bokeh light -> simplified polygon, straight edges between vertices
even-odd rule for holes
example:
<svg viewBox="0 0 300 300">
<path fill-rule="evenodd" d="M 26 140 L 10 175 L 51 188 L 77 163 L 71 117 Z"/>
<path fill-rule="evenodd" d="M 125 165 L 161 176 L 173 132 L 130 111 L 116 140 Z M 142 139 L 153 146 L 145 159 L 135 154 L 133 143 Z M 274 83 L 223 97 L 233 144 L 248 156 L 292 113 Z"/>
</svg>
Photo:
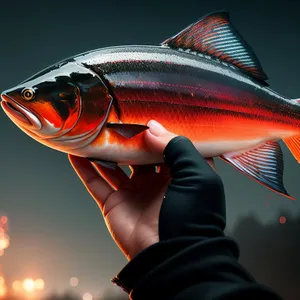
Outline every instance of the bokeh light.
<svg viewBox="0 0 300 300">
<path fill-rule="evenodd" d="M 281 216 L 279 220 L 279 221 L 281 224 L 285 224 L 286 222 L 286 217 L 285 216 Z"/>
<path fill-rule="evenodd" d="M 79 282 L 78 278 L 74 277 L 71 277 L 73 278 L 70 278 L 70 285 L 74 287 L 76 287 L 77 286 Z"/>
<path fill-rule="evenodd" d="M 93 296 L 89 293 L 84 293 L 82 299 L 85 300 L 93 300 Z"/>
<path fill-rule="evenodd" d="M 0 249 L 0 257 L 4 255 L 4 249 Z"/>
<path fill-rule="evenodd" d="M 0 276 L 0 297 L 4 297 L 6 295 L 7 291 L 5 283 L 4 277 Z"/>
<path fill-rule="evenodd" d="M 5 296 L 7 291 L 5 286 L 0 286 L 0 297 L 1 297 Z"/>
<path fill-rule="evenodd" d="M 30 278 L 27 278 L 22 281 L 23 280 L 15 280 L 12 284 L 12 290 L 16 293 L 24 293 L 24 292 L 28 293 L 32 296 L 35 292 L 43 290 L 45 286 L 45 284 L 44 280 L 39 278 L 39 279 L 34 280 Z"/>
<path fill-rule="evenodd" d="M 30 292 L 29 293 L 34 291 L 35 289 L 35 284 L 34 280 L 30 279 L 25 279 L 23 282 L 23 287 L 26 292 Z"/>
<path fill-rule="evenodd" d="M 7 234 L 6 236 L 4 233 L 4 235 L 0 237 L 0 250 L 2 250 L 8 248 L 9 244 L 10 240 L 9 242 L 9 238 Z"/>
<path fill-rule="evenodd" d="M 14 292 L 20 292 L 22 289 L 22 285 L 21 281 L 17 280 L 12 283 L 12 288 Z"/>
<path fill-rule="evenodd" d="M 35 280 L 35 288 L 38 290 L 43 290 L 45 286 L 44 280 L 40 279 L 36 279 L 38 280 Z"/>
<path fill-rule="evenodd" d="M 7 216 L 2 216 L 0 220 L 2 224 L 6 224 L 8 221 L 8 220 Z"/>
</svg>

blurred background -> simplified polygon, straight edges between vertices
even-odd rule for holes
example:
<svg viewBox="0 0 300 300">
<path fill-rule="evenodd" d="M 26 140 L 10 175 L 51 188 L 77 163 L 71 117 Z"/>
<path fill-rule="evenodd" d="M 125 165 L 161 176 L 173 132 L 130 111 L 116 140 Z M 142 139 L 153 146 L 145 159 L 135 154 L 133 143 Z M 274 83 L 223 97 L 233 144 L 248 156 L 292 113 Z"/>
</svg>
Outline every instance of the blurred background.
<svg viewBox="0 0 300 300">
<path fill-rule="evenodd" d="M 110 281 L 126 264 L 126 260 L 108 234 L 98 207 L 79 180 L 70 165 L 66 155 L 39 144 L 22 132 L 0 110 L 0 299 L 61 299 L 103 300 L 114 299 L 129 299 L 120 288 L 114 286 Z M 232 21 L 255 51 L 270 79 L 269 83 L 273 89 L 282 94 L 293 98 L 300 97 L 299 72 L 300 63 L 299 52 L 300 47 L 299 34 L 300 30 L 299 3 L 291 0 L 281 1 L 274 0 L 230 1 L 163 1 L 159 0 L 145 1 L 103 1 L 99 0 L 31 1 L 1 1 L 0 34 L 1 38 L 0 59 L 0 90 L 10 88 L 40 70 L 64 58 L 95 48 L 128 44 L 146 44 L 157 45 L 206 14 L 218 10 L 229 10 Z M 291 201 L 270 191 L 244 176 L 224 162 L 216 160 L 216 166 L 225 183 L 227 199 L 227 233 L 238 240 L 241 248 L 240 262 L 251 271 L 258 281 L 271 287 L 288 300 L 300 299 L 300 234 L 300 189 L 299 184 L 300 166 L 282 143 L 285 161 L 284 183 L 289 193 L 298 200 Z"/>
</svg>

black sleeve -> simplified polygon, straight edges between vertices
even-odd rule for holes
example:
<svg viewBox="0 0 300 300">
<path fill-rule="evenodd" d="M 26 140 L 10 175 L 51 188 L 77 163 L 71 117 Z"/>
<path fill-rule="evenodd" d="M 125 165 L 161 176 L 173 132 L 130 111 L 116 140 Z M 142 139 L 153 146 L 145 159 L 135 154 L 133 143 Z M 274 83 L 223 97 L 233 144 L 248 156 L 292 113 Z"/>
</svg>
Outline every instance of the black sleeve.
<svg viewBox="0 0 300 300">
<path fill-rule="evenodd" d="M 170 167 L 172 179 L 164 198 L 159 217 L 159 233 L 160 241 L 141 252 L 128 263 L 125 267 L 112 281 L 130 294 L 130 298 L 134 300 L 160 299 L 185 300 L 216 300 L 235 299 L 252 300 L 256 297 L 266 300 L 277 300 L 281 299 L 275 292 L 260 284 L 238 263 L 239 249 L 235 241 L 224 235 L 226 220 L 225 194 L 222 181 L 187 138 L 180 136 L 170 141 L 164 152 L 165 163 Z"/>
</svg>

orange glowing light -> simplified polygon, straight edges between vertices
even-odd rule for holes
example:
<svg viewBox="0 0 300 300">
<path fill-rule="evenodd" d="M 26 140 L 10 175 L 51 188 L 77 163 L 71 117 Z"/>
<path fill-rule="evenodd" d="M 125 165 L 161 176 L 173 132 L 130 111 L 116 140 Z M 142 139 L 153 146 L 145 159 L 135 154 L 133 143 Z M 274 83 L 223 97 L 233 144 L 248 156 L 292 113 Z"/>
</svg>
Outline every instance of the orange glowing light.
<svg viewBox="0 0 300 300">
<path fill-rule="evenodd" d="M 4 277 L 1 277 L 0 275 L 0 297 L 4 297 L 6 295 L 7 291 L 5 283 L 5 281 Z"/>
<path fill-rule="evenodd" d="M 281 216 L 279 220 L 281 224 L 285 224 L 286 222 L 286 217 L 285 216 Z"/>
<path fill-rule="evenodd" d="M 2 250 L 8 248 L 9 244 L 9 237 L 7 235 L 3 235 L 5 236 L 1 237 L 0 242 L 0 250 Z"/>
<path fill-rule="evenodd" d="M 70 278 L 70 285 L 74 287 L 76 287 L 77 286 L 79 282 L 78 278 L 74 277 L 71 277 L 73 278 Z"/>
<path fill-rule="evenodd" d="M 0 297 L 4 297 L 5 296 L 7 291 L 5 286 L 0 286 Z"/>
<path fill-rule="evenodd" d="M 34 280 L 28 278 L 29 279 L 25 279 L 23 282 L 23 287 L 26 292 L 30 292 L 29 293 L 34 291 L 35 289 L 35 284 Z"/>
<path fill-rule="evenodd" d="M 38 290 L 43 290 L 45 285 L 45 284 L 44 280 L 40 279 L 36 279 L 38 280 L 35 280 L 35 288 Z"/>
<path fill-rule="evenodd" d="M 22 289 L 22 285 L 21 281 L 17 280 L 13 282 L 12 285 L 12 289 L 16 292 L 20 292 Z"/>
<path fill-rule="evenodd" d="M 0 227 L 0 236 L 4 235 L 4 228 Z"/>
<path fill-rule="evenodd" d="M 3 239 L 1 239 L 0 242 L 0 249 L 3 250 L 5 248 L 6 244 L 5 240 Z"/>
<path fill-rule="evenodd" d="M 82 299 L 85 300 L 93 300 L 93 296 L 89 293 L 84 293 Z"/>
<path fill-rule="evenodd" d="M 1 222 L 4 224 L 5 224 L 9 221 L 8 220 L 7 216 L 2 216 L 1 218 Z"/>
</svg>

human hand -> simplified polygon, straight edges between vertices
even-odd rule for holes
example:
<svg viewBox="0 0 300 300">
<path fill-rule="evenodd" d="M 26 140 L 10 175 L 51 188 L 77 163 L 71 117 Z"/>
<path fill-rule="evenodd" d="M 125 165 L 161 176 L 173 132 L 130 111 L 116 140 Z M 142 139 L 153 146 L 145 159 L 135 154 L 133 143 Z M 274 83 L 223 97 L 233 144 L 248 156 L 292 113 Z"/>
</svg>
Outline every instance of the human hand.
<svg viewBox="0 0 300 300">
<path fill-rule="evenodd" d="M 116 170 L 109 169 L 90 162 L 84 158 L 69 155 L 69 159 L 76 172 L 91 195 L 96 201 L 102 213 L 108 229 L 116 243 L 127 258 L 129 260 L 143 250 L 159 241 L 158 226 L 159 215 L 164 195 L 172 178 L 170 176 L 169 167 L 165 164 L 159 164 L 159 173 L 155 172 L 155 165 L 135 166 L 131 167 L 132 174 L 129 178 L 121 168 L 117 166 Z M 144 133 L 145 141 L 152 151 L 163 154 L 164 149 L 167 145 L 176 135 L 168 131 L 160 124 L 149 122 L 148 125 L 151 128 Z M 214 168 L 213 160 L 209 158 L 208 162 Z"/>
</svg>

